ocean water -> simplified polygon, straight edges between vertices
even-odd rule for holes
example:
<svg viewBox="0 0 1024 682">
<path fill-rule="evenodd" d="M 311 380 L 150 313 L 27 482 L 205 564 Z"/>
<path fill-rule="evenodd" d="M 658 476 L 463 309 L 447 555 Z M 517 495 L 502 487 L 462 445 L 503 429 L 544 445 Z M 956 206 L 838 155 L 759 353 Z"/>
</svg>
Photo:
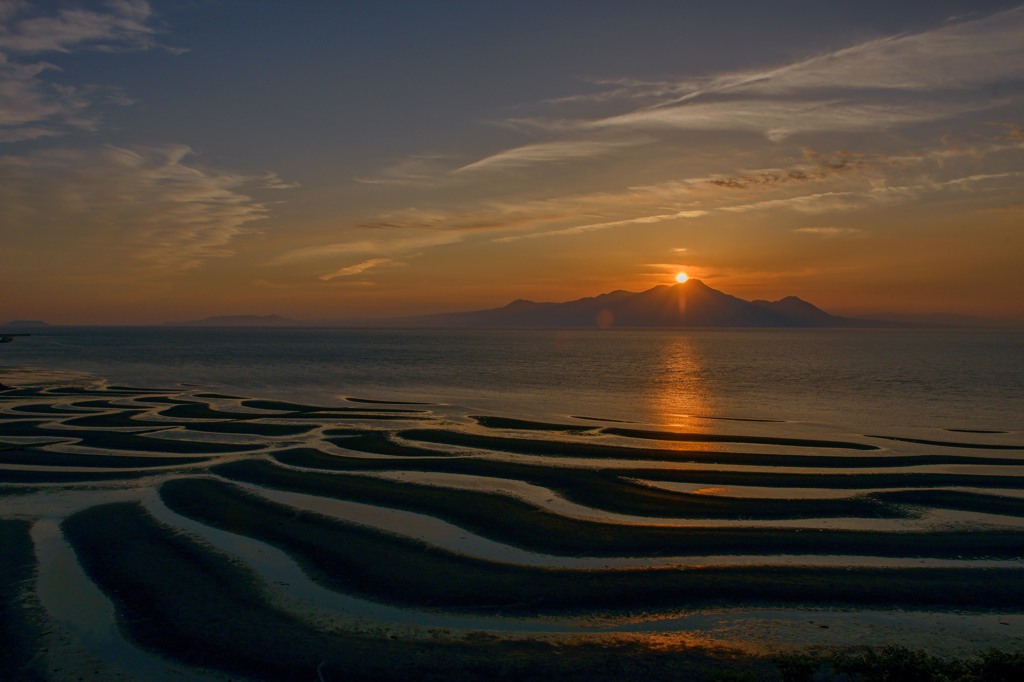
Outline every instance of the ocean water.
<svg viewBox="0 0 1024 682">
<path fill-rule="evenodd" d="M 1024 333 L 1011 331 L 941 330 L 697 330 L 689 331 L 213 329 L 146 328 L 53 328 L 0 347 L 0 366 L 25 366 L 86 372 L 116 384 L 168 387 L 189 386 L 292 400 L 336 401 L 344 397 L 441 403 L 465 410 L 533 418 L 583 416 L 682 427 L 699 427 L 701 420 L 726 419 L 821 423 L 849 431 L 941 429 L 1012 431 L 1024 428 Z"/>
</svg>

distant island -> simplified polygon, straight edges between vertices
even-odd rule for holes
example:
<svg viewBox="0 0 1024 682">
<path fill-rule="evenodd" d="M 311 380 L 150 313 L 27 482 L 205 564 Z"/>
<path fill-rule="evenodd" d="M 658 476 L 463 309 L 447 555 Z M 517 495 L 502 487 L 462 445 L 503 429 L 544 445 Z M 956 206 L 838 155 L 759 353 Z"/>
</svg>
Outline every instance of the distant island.
<svg viewBox="0 0 1024 682">
<path fill-rule="evenodd" d="M 855 319 L 834 316 L 795 296 L 789 296 L 776 301 L 747 301 L 711 288 L 699 280 L 691 278 L 685 282 L 672 285 L 660 285 L 639 293 L 619 290 L 597 296 L 561 303 L 536 302 L 527 300 L 516 300 L 501 308 L 476 311 L 427 315 L 375 321 L 385 326 L 412 327 L 554 327 L 631 328 L 730 327 L 779 328 L 814 327 L 885 327 L 894 325 L 888 321 Z"/>
<path fill-rule="evenodd" d="M 14 320 L 1 324 L 0 328 L 41 328 L 50 326 L 47 322 L 36 320 Z"/>
<path fill-rule="evenodd" d="M 232 316 L 219 316 L 196 320 L 176 322 L 166 322 L 164 326 L 203 327 L 284 327 L 303 326 L 308 323 L 275 315 L 234 315 Z"/>
<path fill-rule="evenodd" d="M 385 318 L 365 318 L 341 320 L 298 320 L 275 315 L 231 315 L 179 322 L 166 322 L 165 326 L 241 328 L 328 327 L 435 328 L 783 328 L 1007 327 L 1007 322 L 957 314 L 880 314 L 854 318 L 833 315 L 796 296 L 788 296 L 775 301 L 759 300 L 748 301 L 709 287 L 700 280 L 691 278 L 683 283 L 660 285 L 639 293 L 621 290 L 567 302 L 541 302 L 519 299 L 499 308 L 472 311 Z"/>
</svg>

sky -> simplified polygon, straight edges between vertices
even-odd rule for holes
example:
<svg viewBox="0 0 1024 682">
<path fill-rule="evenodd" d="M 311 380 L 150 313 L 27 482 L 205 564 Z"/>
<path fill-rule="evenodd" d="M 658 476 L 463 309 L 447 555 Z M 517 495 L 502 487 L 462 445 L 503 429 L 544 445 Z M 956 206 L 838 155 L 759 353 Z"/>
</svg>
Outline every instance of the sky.
<svg viewBox="0 0 1024 682">
<path fill-rule="evenodd" d="M 0 1 L 0 320 L 38 319 L 57 324 L 143 324 L 237 314 L 277 315 L 308 320 L 378 317 L 498 307 L 516 298 L 563 301 L 619 289 L 639 291 L 671 282 L 678 271 L 746 300 L 799 296 L 835 314 L 954 312 L 1024 322 L 1024 5 L 1015 0 L 804 1 L 400 0 L 151 0 L 56 2 Z"/>
</svg>

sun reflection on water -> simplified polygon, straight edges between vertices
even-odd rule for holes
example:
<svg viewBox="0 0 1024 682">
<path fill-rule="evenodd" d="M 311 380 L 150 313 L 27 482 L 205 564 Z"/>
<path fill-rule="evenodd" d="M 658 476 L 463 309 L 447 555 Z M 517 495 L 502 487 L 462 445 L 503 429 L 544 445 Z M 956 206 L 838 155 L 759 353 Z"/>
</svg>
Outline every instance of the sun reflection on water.
<svg viewBox="0 0 1024 682">
<path fill-rule="evenodd" d="M 706 433 L 711 431 L 707 418 L 718 416 L 718 405 L 712 388 L 708 383 L 700 350 L 690 336 L 682 335 L 665 340 L 659 354 L 659 368 L 646 394 L 645 408 L 653 424 L 676 430 Z"/>
</svg>

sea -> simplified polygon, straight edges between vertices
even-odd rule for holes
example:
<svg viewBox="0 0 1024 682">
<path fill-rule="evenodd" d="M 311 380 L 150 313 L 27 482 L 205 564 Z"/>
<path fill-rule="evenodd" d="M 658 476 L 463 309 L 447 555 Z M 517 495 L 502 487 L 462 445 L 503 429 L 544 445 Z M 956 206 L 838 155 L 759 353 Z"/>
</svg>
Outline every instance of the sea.
<svg viewBox="0 0 1024 682">
<path fill-rule="evenodd" d="M 530 418 L 580 416 L 645 423 L 668 427 L 691 427 L 703 420 L 727 419 L 787 423 L 827 424 L 851 431 L 954 429 L 984 431 L 1015 431 L 1024 428 L 1024 332 L 1008 330 L 572 330 L 256 329 L 68 327 L 41 330 L 0 347 L 0 366 L 81 372 L 111 383 L 145 387 L 193 387 L 288 400 L 338 401 L 347 397 L 439 403 L 461 409 Z"/>
</svg>

